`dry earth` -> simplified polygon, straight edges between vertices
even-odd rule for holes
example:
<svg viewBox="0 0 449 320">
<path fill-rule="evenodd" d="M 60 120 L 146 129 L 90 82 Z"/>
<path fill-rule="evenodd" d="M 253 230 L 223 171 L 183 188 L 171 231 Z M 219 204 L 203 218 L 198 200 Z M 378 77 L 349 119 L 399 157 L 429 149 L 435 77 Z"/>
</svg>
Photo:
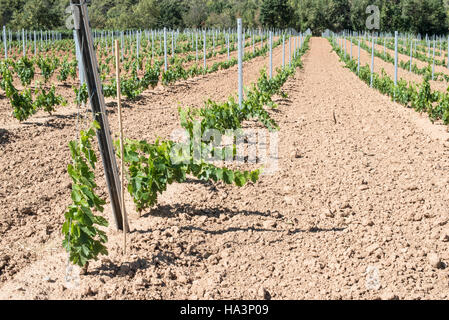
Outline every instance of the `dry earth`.
<svg viewBox="0 0 449 320">
<path fill-rule="evenodd" d="M 219 184 L 200 183 L 194 179 L 182 185 L 172 185 L 160 199 L 159 206 L 138 218 L 128 198 L 131 230 L 127 256 L 121 254 L 122 236 L 110 227 L 110 256 L 92 264 L 89 273 L 79 277 L 79 286 L 73 288 L 63 280 L 66 273 L 66 254 L 60 246 L 61 238 L 59 232 L 63 213 L 69 201 L 69 182 L 65 169 L 68 160 L 67 141 L 77 136 L 74 114 L 44 118 L 27 125 L 18 125 L 3 132 L 0 147 L 1 198 L 0 219 L 0 298 L 51 299 L 81 298 L 86 299 L 255 299 L 259 298 L 286 299 L 447 299 L 449 295 L 449 275 L 446 266 L 449 261 L 449 212 L 447 206 L 449 198 L 449 135 L 444 127 L 433 125 L 423 116 L 392 102 L 386 97 L 370 89 L 340 63 L 327 40 L 313 37 L 310 52 L 304 57 L 304 68 L 284 85 L 290 99 L 278 99 L 280 109 L 272 114 L 279 124 L 279 170 L 275 175 L 264 175 L 258 183 L 239 189 Z M 198 106 L 207 98 L 223 100 L 236 89 L 235 68 L 145 94 L 140 101 L 130 104 L 125 113 L 126 136 L 154 140 L 156 135 L 168 138 L 179 122 L 176 104 Z M 262 57 L 247 64 L 247 81 L 254 81 L 267 59 Z M 110 121 L 115 133 L 117 116 L 111 112 Z M 102 174 L 99 170 L 101 193 L 106 194 Z M 280 65 L 279 50 L 274 63 Z"/>
</svg>

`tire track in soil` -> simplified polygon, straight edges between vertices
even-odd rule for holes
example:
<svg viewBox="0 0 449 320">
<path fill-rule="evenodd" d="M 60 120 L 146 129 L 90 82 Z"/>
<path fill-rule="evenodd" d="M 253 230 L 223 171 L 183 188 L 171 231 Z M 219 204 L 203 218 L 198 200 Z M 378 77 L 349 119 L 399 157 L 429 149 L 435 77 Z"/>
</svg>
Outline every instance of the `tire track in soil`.
<svg viewBox="0 0 449 320">
<path fill-rule="evenodd" d="M 64 265 L 64 255 L 59 247 L 59 254 L 47 255 L 1 287 L 1 297 L 112 299 L 183 299 L 187 298 L 242 299 L 261 299 L 269 295 L 275 299 L 389 299 L 393 298 L 422 299 L 448 298 L 447 270 L 435 268 L 428 257 L 435 252 L 445 263 L 449 262 L 447 234 L 449 215 L 447 210 L 449 173 L 447 133 L 414 112 L 392 102 L 388 98 L 369 88 L 341 64 L 326 39 L 312 38 L 310 53 L 305 56 L 304 70 L 286 83 L 285 88 L 290 96 L 288 100 L 279 100 L 280 112 L 273 114 L 281 126 L 279 151 L 280 170 L 275 176 L 264 176 L 257 184 L 238 189 L 222 185 L 192 183 L 172 186 L 161 198 L 159 207 L 147 213 L 139 220 L 131 218 L 130 253 L 124 259 L 118 254 L 122 237 L 113 231 L 110 237 L 110 257 L 92 265 L 92 273 L 81 278 L 81 286 L 75 290 L 64 289 L 61 276 Z M 366 285 L 366 271 L 368 267 L 378 267 L 380 290 L 369 290 Z M 42 276 L 51 273 L 53 282 L 42 282 Z M 334 111 L 338 124 L 332 120 Z"/>
<path fill-rule="evenodd" d="M 73 106 L 59 109 L 52 117 L 37 114 L 27 123 L 7 127 L 2 133 L 2 143 L 0 149 L 0 282 L 8 280 L 25 265 L 37 259 L 37 252 L 46 248 L 46 243 L 54 239 L 60 239 L 60 227 L 63 221 L 63 214 L 70 203 L 71 182 L 65 170 L 70 160 L 68 142 L 77 136 L 76 120 L 76 110 Z M 207 97 L 221 102 L 237 91 L 237 66 L 229 69 L 177 83 L 167 88 L 159 87 L 152 91 L 145 91 L 139 100 L 125 103 L 124 118 L 125 135 L 129 138 L 153 141 L 158 136 L 168 138 L 173 129 L 179 127 L 178 106 L 188 106 L 200 107 Z M 256 58 L 244 64 L 244 84 L 248 85 L 257 80 L 261 68 L 268 65 L 268 56 Z M 107 197 L 106 185 L 103 172 L 100 165 L 96 172 L 100 196 Z M 107 99 L 111 113 L 108 118 L 113 132 L 118 132 L 118 121 L 113 109 L 116 105 Z M 282 46 L 274 50 L 273 61 L 275 67 L 282 64 Z"/>
</svg>

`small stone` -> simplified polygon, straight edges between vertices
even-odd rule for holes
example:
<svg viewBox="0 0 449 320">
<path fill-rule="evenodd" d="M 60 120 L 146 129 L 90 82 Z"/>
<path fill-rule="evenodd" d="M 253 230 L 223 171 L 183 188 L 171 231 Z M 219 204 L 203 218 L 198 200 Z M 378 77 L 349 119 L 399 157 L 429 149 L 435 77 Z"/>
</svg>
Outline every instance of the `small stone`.
<svg viewBox="0 0 449 320">
<path fill-rule="evenodd" d="M 340 209 L 344 210 L 345 209 L 350 209 L 352 208 L 349 202 L 344 202 L 340 204 Z"/>
<path fill-rule="evenodd" d="M 263 287 L 260 287 L 258 291 L 258 296 L 263 299 L 266 300 L 271 300 L 271 296 L 267 289 Z"/>
<path fill-rule="evenodd" d="M 366 248 L 366 251 L 367 255 L 370 255 L 376 251 L 379 247 L 376 243 L 375 243 L 371 245 Z"/>
<path fill-rule="evenodd" d="M 381 296 L 381 299 L 384 300 L 397 300 L 400 298 L 397 295 L 390 291 L 388 291 L 384 292 Z"/>
<path fill-rule="evenodd" d="M 91 286 L 86 286 L 83 291 L 83 296 L 92 296 L 97 294 L 97 290 L 91 288 Z"/>
<path fill-rule="evenodd" d="M 340 214 L 341 217 L 345 218 L 349 216 L 350 214 L 350 212 L 348 211 L 341 211 Z"/>
<path fill-rule="evenodd" d="M 177 226 L 173 226 L 171 229 L 172 233 L 176 235 L 178 235 L 180 231 L 180 228 Z"/>
<path fill-rule="evenodd" d="M 443 264 L 440 257 L 435 253 L 433 252 L 429 254 L 428 255 L 427 257 L 429 262 L 432 267 L 438 269 L 443 268 Z"/>
<path fill-rule="evenodd" d="M 130 269 L 128 265 L 124 264 L 120 267 L 120 268 L 118 272 L 118 274 L 124 276 L 122 275 L 127 275 L 130 271 Z"/>
<path fill-rule="evenodd" d="M 33 209 L 30 207 L 25 207 L 21 209 L 21 213 L 25 215 L 34 215 Z"/>
<path fill-rule="evenodd" d="M 276 228 L 277 224 L 275 221 L 269 220 L 268 221 L 264 221 L 263 223 L 263 227 L 266 229 Z"/>
<path fill-rule="evenodd" d="M 277 212 L 273 214 L 273 217 L 277 219 L 282 219 L 283 217 L 281 213 Z"/>
<path fill-rule="evenodd" d="M 374 222 L 368 218 L 364 218 L 363 220 L 362 218 L 362 225 L 367 226 L 373 226 L 374 224 Z"/>
<path fill-rule="evenodd" d="M 333 218 L 335 216 L 333 211 L 330 209 L 326 208 L 322 210 L 322 215 L 324 215 L 326 217 Z"/>
<path fill-rule="evenodd" d="M 439 219 L 438 218 L 437 225 L 442 226 L 446 225 L 448 223 L 449 219 L 444 217 L 443 217 Z"/>
<path fill-rule="evenodd" d="M 449 228 L 445 228 L 447 229 L 442 230 L 440 237 L 440 240 L 444 242 L 449 242 Z"/>
<path fill-rule="evenodd" d="M 220 259 L 218 256 L 219 255 L 211 255 L 208 259 L 209 262 L 213 265 L 219 264 L 218 263 Z"/>
<path fill-rule="evenodd" d="M 292 197 L 286 196 L 284 198 L 284 202 L 288 205 L 295 205 L 295 201 Z"/>
<path fill-rule="evenodd" d="M 178 275 L 178 282 L 185 284 L 191 281 L 184 275 L 180 275 L 179 277 Z"/>
<path fill-rule="evenodd" d="M 167 269 L 165 273 L 165 278 L 169 279 L 170 280 L 176 280 L 177 278 L 176 274 L 175 274 L 169 269 Z"/>
</svg>

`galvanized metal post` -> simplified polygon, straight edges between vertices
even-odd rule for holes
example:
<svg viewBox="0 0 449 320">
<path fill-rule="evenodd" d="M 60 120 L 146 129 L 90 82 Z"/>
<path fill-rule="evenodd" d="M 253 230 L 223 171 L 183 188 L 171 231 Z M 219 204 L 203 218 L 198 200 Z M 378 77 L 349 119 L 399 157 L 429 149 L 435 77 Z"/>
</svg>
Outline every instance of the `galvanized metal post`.
<svg viewBox="0 0 449 320">
<path fill-rule="evenodd" d="M 434 38 L 433 47 L 433 56 L 432 71 L 432 80 L 434 80 L 435 66 L 435 40 Z"/>
<path fill-rule="evenodd" d="M 289 50 L 288 48 L 289 52 L 289 68 L 291 65 L 291 36 L 290 34 L 289 41 Z"/>
<path fill-rule="evenodd" d="M 174 58 L 175 51 L 174 44 L 174 32 L 172 29 L 172 43 L 171 47 L 172 53 L 172 58 Z"/>
<path fill-rule="evenodd" d="M 372 47 L 371 64 L 371 72 L 370 83 L 370 87 L 374 86 L 373 85 L 374 66 L 374 38 L 372 35 Z"/>
<path fill-rule="evenodd" d="M 227 56 L 229 62 L 230 59 L 230 36 L 228 32 L 227 37 Z"/>
<path fill-rule="evenodd" d="M 238 17 L 237 22 L 237 27 L 238 49 L 238 91 L 239 107 L 242 108 L 243 104 L 243 55 L 242 34 L 242 19 Z"/>
<path fill-rule="evenodd" d="M 284 69 L 285 65 L 285 34 L 283 34 L 283 45 L 282 50 L 283 48 L 282 53 L 282 66 Z"/>
<path fill-rule="evenodd" d="M 357 72 L 359 76 L 360 73 L 360 37 L 359 35 L 358 44 L 358 59 Z"/>
<path fill-rule="evenodd" d="M 26 56 L 26 52 L 25 39 L 25 32 L 23 28 L 22 30 L 22 38 L 23 50 L 23 54 L 24 58 Z"/>
<path fill-rule="evenodd" d="M 207 67 L 206 62 L 206 30 L 204 30 L 203 33 L 203 67 L 205 71 Z"/>
<path fill-rule="evenodd" d="M 163 33 L 164 41 L 164 69 L 166 73 L 168 69 L 167 54 L 167 44 L 166 33 L 166 29 L 164 26 L 164 32 L 163 30 L 164 34 Z"/>
<path fill-rule="evenodd" d="M 4 43 L 5 59 L 9 58 L 8 57 L 8 47 L 7 43 L 8 41 L 6 35 L 6 26 L 3 26 L 3 39 Z"/>
<path fill-rule="evenodd" d="M 269 62 L 270 74 L 269 72 L 270 80 L 272 77 L 273 62 L 272 55 L 272 33 L 270 30 L 269 39 Z"/>
<path fill-rule="evenodd" d="M 395 49 L 394 66 L 395 69 L 394 74 L 394 82 L 395 86 L 397 85 L 398 75 L 398 31 L 395 31 Z"/>
<path fill-rule="evenodd" d="M 197 64 L 199 59 L 198 50 L 198 31 L 196 31 L 196 62 Z"/>
<path fill-rule="evenodd" d="M 353 48 L 352 37 L 350 37 L 350 59 L 352 62 L 353 52 Z"/>
</svg>

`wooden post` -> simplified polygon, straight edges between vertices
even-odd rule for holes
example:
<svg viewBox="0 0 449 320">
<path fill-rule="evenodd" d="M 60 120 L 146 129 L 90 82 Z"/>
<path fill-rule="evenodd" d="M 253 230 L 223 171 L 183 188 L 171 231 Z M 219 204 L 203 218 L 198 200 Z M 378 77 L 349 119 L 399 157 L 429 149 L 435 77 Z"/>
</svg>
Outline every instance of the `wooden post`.
<svg viewBox="0 0 449 320">
<path fill-rule="evenodd" d="M 117 93 L 118 115 L 119 119 L 120 139 L 120 149 L 121 159 L 120 163 L 121 169 L 121 203 L 122 218 L 126 225 L 128 225 L 128 221 L 126 211 L 124 195 L 124 160 L 123 131 L 122 119 L 121 98 L 120 75 L 120 64 L 119 43 L 117 39 L 115 42 L 116 64 L 116 73 Z M 126 235 L 127 231 L 126 228 L 123 228 L 124 244 L 123 251 L 126 255 Z"/>
</svg>

